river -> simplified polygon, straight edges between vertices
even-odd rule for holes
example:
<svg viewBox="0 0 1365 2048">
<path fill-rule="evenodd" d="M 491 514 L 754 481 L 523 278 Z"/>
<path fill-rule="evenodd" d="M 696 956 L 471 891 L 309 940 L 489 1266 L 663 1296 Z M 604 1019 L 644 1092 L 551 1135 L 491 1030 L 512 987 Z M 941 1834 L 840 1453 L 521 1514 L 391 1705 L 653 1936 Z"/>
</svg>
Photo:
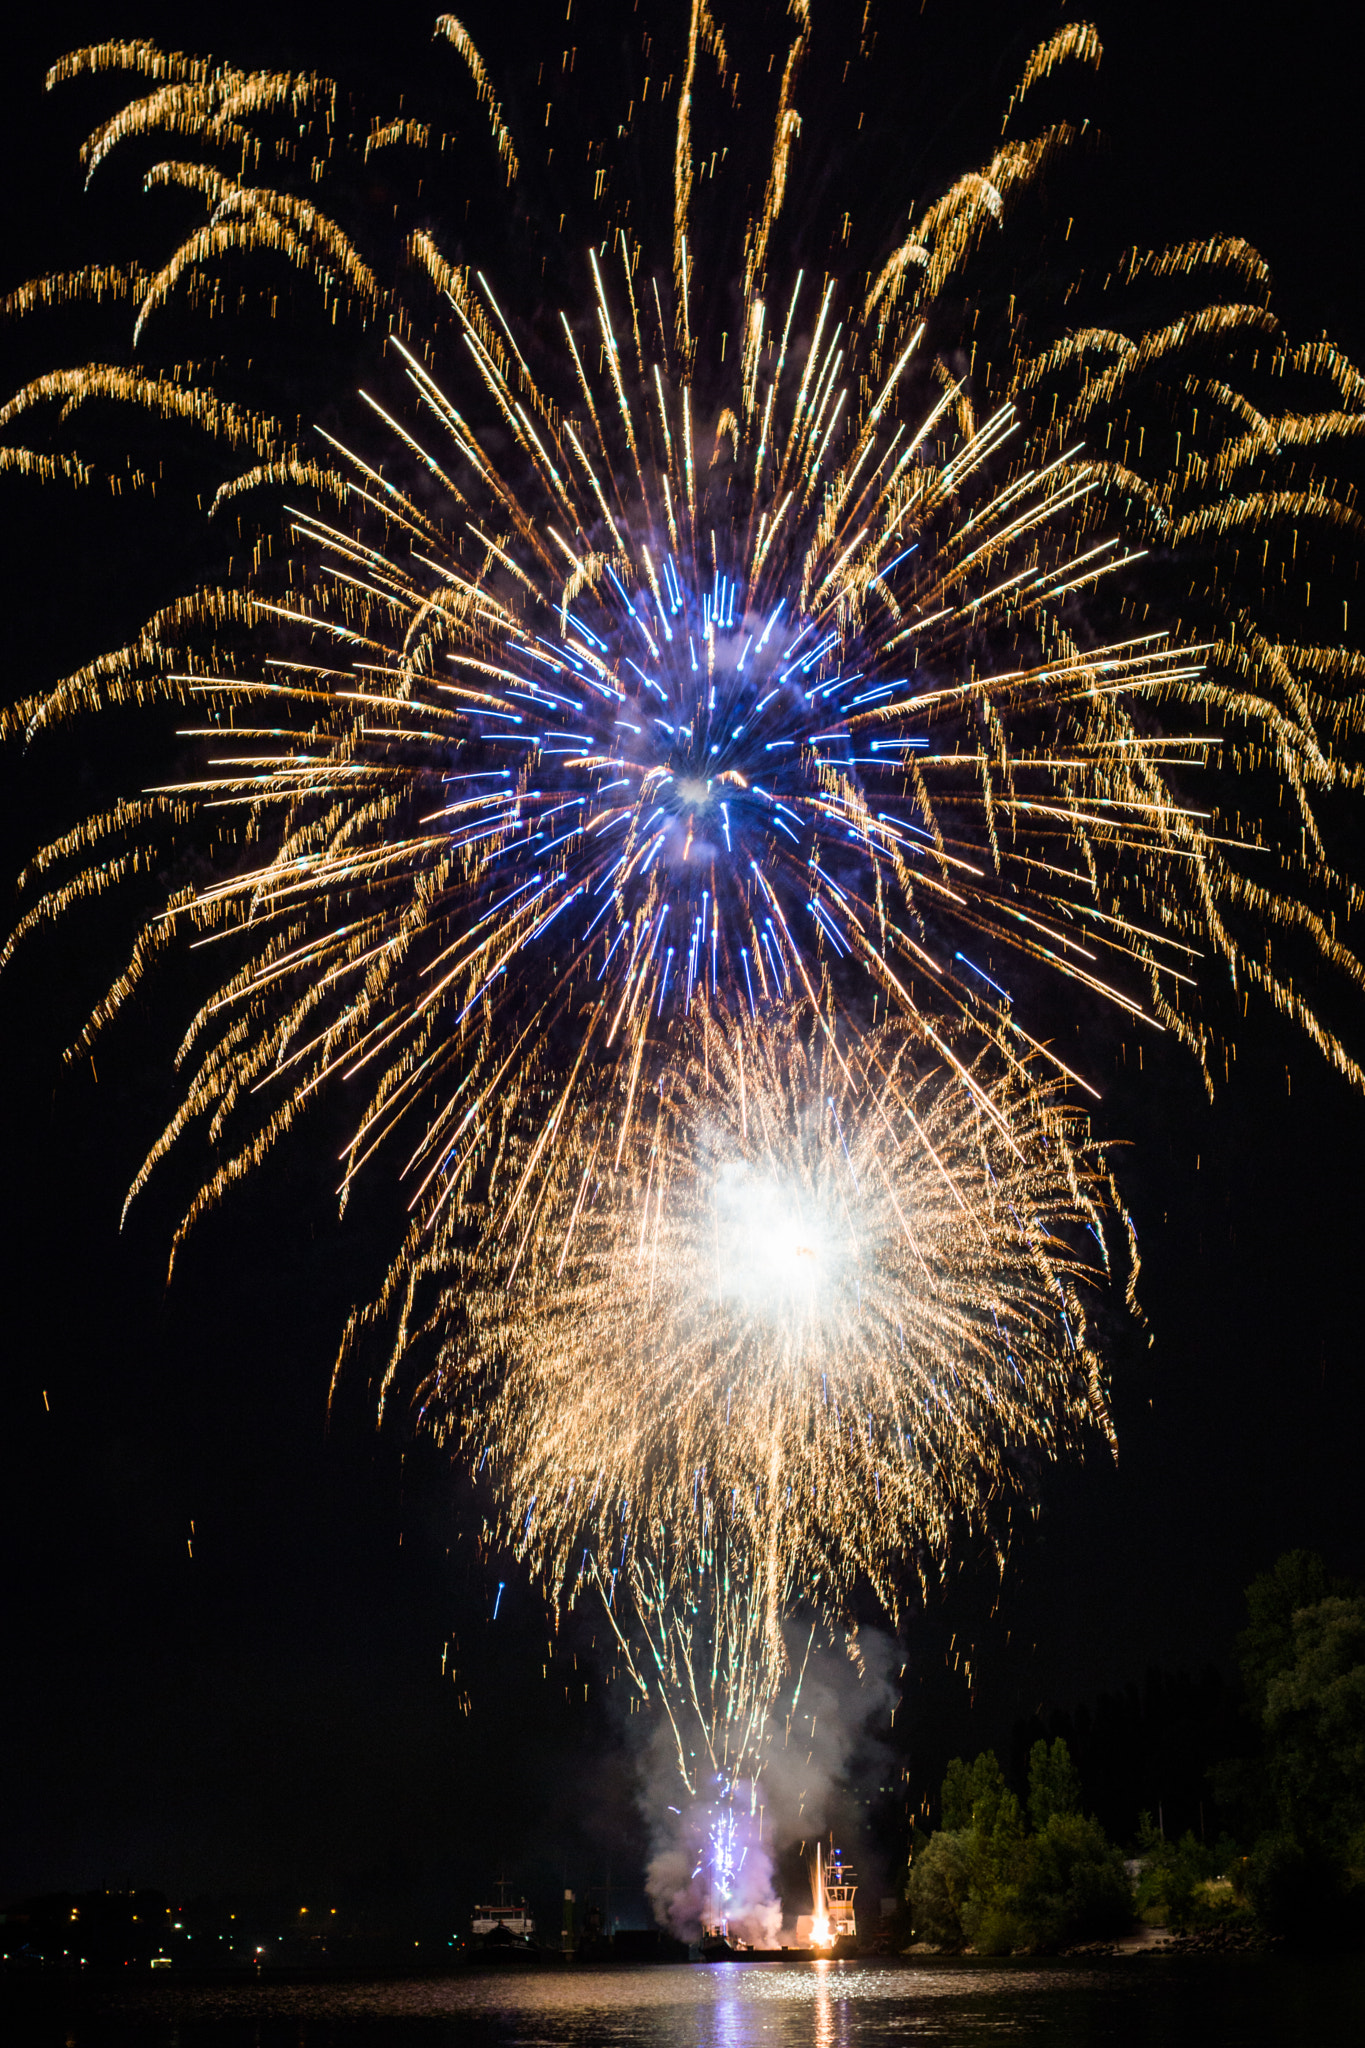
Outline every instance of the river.
<svg viewBox="0 0 1365 2048">
<path fill-rule="evenodd" d="M 164 1979 L 127 1984 L 43 1979 L 0 1981 L 0 2025 L 8 2048 L 798 2048 L 880 2048 L 929 2041 L 961 2048 L 1005 2041 L 1060 2048 L 1316 2048 L 1365 2043 L 1365 1959 L 1264 1956 L 1145 1956 L 1093 1962 L 915 1962 L 687 1965 L 454 1975 L 402 1981 L 202 1984 Z"/>
</svg>

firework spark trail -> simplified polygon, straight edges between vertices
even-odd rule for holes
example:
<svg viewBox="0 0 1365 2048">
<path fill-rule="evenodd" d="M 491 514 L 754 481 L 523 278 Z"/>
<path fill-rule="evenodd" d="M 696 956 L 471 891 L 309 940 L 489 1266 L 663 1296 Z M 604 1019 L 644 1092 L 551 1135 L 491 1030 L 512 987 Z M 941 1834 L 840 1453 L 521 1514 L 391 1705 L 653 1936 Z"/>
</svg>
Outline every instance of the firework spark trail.
<svg viewBox="0 0 1365 2048">
<path fill-rule="evenodd" d="M 846 256 L 852 211 L 820 277 L 790 264 L 783 231 L 801 204 L 801 112 L 819 9 L 795 6 L 757 165 L 720 24 L 699 0 L 676 24 L 667 247 L 644 250 L 609 209 L 559 326 L 519 317 L 515 291 L 413 231 L 402 291 L 319 200 L 327 181 L 389 149 L 437 165 L 451 137 L 411 117 L 354 120 L 332 82 L 110 43 L 72 54 L 51 78 L 131 72 L 148 88 L 92 134 L 82 160 L 173 137 L 148 181 L 204 203 L 205 222 L 154 263 L 92 264 L 12 293 L 13 316 L 94 300 L 133 310 L 136 359 L 48 373 L 0 406 L 0 432 L 115 401 L 207 439 L 215 512 L 287 492 L 285 566 L 258 544 L 251 574 L 165 605 L 136 639 L 4 714 L 16 734 L 123 703 L 191 705 L 200 767 L 77 827 L 35 857 L 23 931 L 211 836 L 216 878 L 167 895 L 78 1043 L 83 1052 L 169 946 L 226 961 L 184 1037 L 184 1097 L 133 1186 L 197 1123 L 215 1157 L 183 1228 L 259 1162 L 328 1084 L 351 1099 L 341 1196 L 384 1145 L 401 1161 L 413 1221 L 383 1291 L 349 1333 L 389 1325 L 388 1401 L 411 1343 L 437 1343 L 418 1406 L 484 1470 L 504 1532 L 555 1592 L 621 1574 L 674 1685 L 696 1662 L 675 1629 L 722 1532 L 759 1594 L 721 1633 L 728 1699 L 771 1697 L 781 1612 L 798 1592 L 835 1612 L 863 1573 L 895 1613 L 901 1566 L 1105 1409 L 1083 1309 L 1108 1200 L 1100 1167 L 1053 1090 L 1094 1089 L 1086 1043 L 1065 1062 L 1055 1044 L 1058 1005 L 1185 1041 L 1211 1076 L 1215 1037 L 1199 1006 L 1211 972 L 1262 988 L 1357 1086 L 1365 1074 L 1300 991 L 1295 949 L 1365 984 L 1344 926 L 1359 894 L 1330 862 L 1319 807 L 1359 784 L 1365 657 L 1283 626 L 1273 578 L 1297 589 L 1299 536 L 1358 536 L 1362 521 L 1323 463 L 1365 423 L 1365 381 L 1332 345 L 1285 342 L 1256 252 L 1230 239 L 1126 256 L 1023 309 L 999 287 L 995 244 L 1043 278 L 1031 209 L 1082 133 L 1061 121 L 1019 138 L 1035 87 L 1060 65 L 1099 61 L 1094 30 L 1071 24 L 1030 57 L 991 159 L 926 207 L 863 271 Z M 255 259 L 387 340 L 378 383 L 342 429 L 304 441 L 193 366 L 149 357 L 169 308 L 222 312 L 226 266 Z M 487 113 L 500 185 L 526 176 L 489 70 L 460 21 L 437 29 Z M 736 251 L 708 244 L 704 197 L 723 158 L 762 197 Z M 6 445 L 0 467 L 78 483 L 96 470 L 72 450 Z M 703 171 L 698 134 L 712 70 L 732 122 Z M 1132 324 L 1155 286 L 1197 294 L 1192 310 Z"/>
<path fill-rule="evenodd" d="M 656 1711 L 669 1731 L 676 1777 L 689 1798 L 704 1796 L 713 1785 L 755 1781 L 764 1757 L 771 1703 L 788 1672 L 789 1652 L 768 1633 L 762 1606 L 753 1599 L 753 1560 L 743 1549 L 725 1512 L 708 1514 L 699 1542 L 656 1521 L 642 1539 L 622 1541 L 612 1561 L 583 1546 L 578 1582 L 595 1587 L 635 1696 Z"/>
<path fill-rule="evenodd" d="M 404 1301 L 395 1370 L 417 1319 L 436 1348 L 416 1395 L 429 1422 L 480 1471 L 498 1508 L 498 1534 L 566 1601 L 592 1581 L 612 1608 L 621 1573 L 635 1612 L 664 1614 L 666 1589 L 710 1575 L 710 1641 L 734 1641 L 724 1741 L 737 1740 L 785 1667 L 780 1620 L 796 1598 L 838 1615 L 860 1580 L 896 1615 L 907 1559 L 944 1549 L 953 1524 L 978 1524 L 1032 1467 L 1109 1418 L 1086 1308 L 1107 1285 L 1105 1229 L 1116 1207 L 1101 1165 L 1040 1089 L 998 1082 L 993 1117 L 943 1070 L 917 1080 L 909 1064 L 915 1040 L 893 1025 L 835 1045 L 830 1019 L 797 1012 L 722 1028 L 704 1013 L 629 1145 L 613 1144 L 622 1102 L 597 1101 L 576 1111 L 560 1138 L 533 1224 L 521 1239 L 397 1267 L 391 1299 Z M 636 1678 L 646 1688 L 694 1664 L 663 1618 Z M 499 1166 L 510 1182 L 539 1140 L 530 1126 Z M 714 1761 L 738 1773 L 744 1742 Z M 742 1587 L 743 1615 L 725 1604 Z"/>
<path fill-rule="evenodd" d="M 1206 956 L 1266 988 L 1358 1083 L 1361 1071 L 1270 957 L 1271 923 L 1363 980 L 1328 903 L 1355 900 L 1327 863 L 1309 796 L 1360 778 L 1324 746 L 1326 650 L 1280 648 L 1226 620 L 1199 639 L 1162 627 L 1077 638 L 1075 598 L 1134 573 L 1133 506 L 1166 546 L 1280 517 L 1291 498 L 1247 491 L 1273 450 L 1354 430 L 1360 381 L 1334 356 L 1321 362 L 1345 409 L 1244 432 L 1153 485 L 1092 448 L 1099 421 L 1195 338 L 1274 335 L 1268 313 L 1215 306 L 1178 333 L 1073 332 L 969 378 L 949 368 L 943 299 L 986 231 L 1075 137 L 1061 126 L 1014 142 L 930 209 L 867 294 L 771 275 L 799 127 L 794 104 L 812 24 L 798 9 L 762 204 L 746 243 L 744 345 L 731 405 L 695 361 L 702 281 L 684 287 L 692 189 L 691 86 L 678 101 L 674 279 L 637 292 L 626 242 L 588 259 L 588 301 L 556 351 L 517 333 L 484 274 L 451 268 L 422 236 L 413 257 L 444 292 L 457 343 L 444 375 L 340 226 L 293 194 L 253 188 L 249 206 L 207 166 L 161 167 L 210 199 L 236 248 L 283 252 L 333 299 L 384 315 L 408 410 L 366 402 L 424 489 L 387 480 L 376 458 L 327 436 L 321 463 L 269 421 L 176 376 L 97 366 L 28 385 L 0 417 L 112 395 L 197 424 L 259 458 L 239 484 L 290 480 L 331 490 L 343 515 L 295 509 L 292 590 L 204 593 L 154 620 L 139 642 L 8 715 L 13 730 L 100 702 L 168 693 L 205 704 L 207 740 L 231 707 L 235 751 L 44 852 L 35 873 L 189 809 L 242 827 L 265 858 L 165 908 L 91 1024 L 100 1029 L 152 955 L 183 932 L 235 943 L 238 962 L 190 1029 L 186 1098 L 137 1182 L 191 1121 L 247 1131 L 193 1204 L 192 1217 L 256 1162 L 328 1078 L 368 1083 L 342 1186 L 405 1117 L 425 1125 L 406 1172 L 427 1217 L 477 1169 L 517 1087 L 550 1087 L 547 1139 L 500 1227 L 521 1229 L 577 1087 L 629 1084 L 619 1143 L 695 1009 L 754 1016 L 833 987 L 844 1009 L 914 1018 L 927 1058 L 955 1062 L 963 1022 L 1019 1075 L 1047 1059 L 1072 1083 L 1090 1084 L 1029 1021 L 1047 977 L 1211 1055 L 1197 1000 Z M 89 168 L 133 135 L 237 146 L 280 107 L 337 121 L 337 88 L 310 75 L 245 75 L 136 44 L 77 52 L 52 77 L 130 67 L 160 82 L 89 140 Z M 220 247 L 198 235 L 156 271 L 95 268 L 15 293 L 12 309 L 128 292 L 142 326 L 173 289 L 210 296 Z M 1269 834 L 1227 812 L 1241 760 L 1277 766 L 1304 824 L 1305 869 L 1324 905 L 1282 890 Z M 1232 243 L 1127 260 L 1127 275 L 1223 267 L 1254 278 L 1256 259 Z M 438 27 L 467 64 L 510 178 L 518 166 L 485 66 L 459 22 Z M 1031 58 L 1020 94 L 1064 59 L 1097 60 L 1093 31 L 1065 31 Z M 26 925 L 111 881 L 104 860 L 44 894 Z M 700 4 L 692 20 L 688 80 L 708 52 L 726 79 L 724 38 Z M 234 617 L 276 641 L 273 658 L 225 642 Z M 1329 707 L 1338 732 L 1359 723 L 1354 701 Z M 1233 924 L 1249 912 L 1261 950 L 1248 953 Z"/>
<path fill-rule="evenodd" d="M 561 1137 L 532 1228 L 516 1245 L 470 1238 L 464 1258 L 428 1250 L 394 1268 L 389 1305 L 401 1301 L 392 1370 L 425 1338 L 436 1352 L 414 1395 L 425 1424 L 479 1475 L 491 1517 L 487 1539 L 517 1554 L 563 1611 L 587 1592 L 601 1601 L 634 1702 L 667 1731 L 670 1787 L 655 1753 L 656 1821 L 673 1812 L 659 1856 L 658 1896 L 674 1920 L 691 1912 L 772 1935 L 776 1912 L 760 1813 L 780 1726 L 773 1705 L 791 1682 L 790 1724 L 815 1631 L 839 1622 L 864 1584 L 898 1617 L 907 1584 L 967 1525 L 1004 1546 L 1009 1511 L 1040 1466 L 1110 1423 L 1087 1311 L 1110 1290 L 1106 1233 L 1117 1204 L 1101 1163 L 1044 1090 L 1008 1082 L 991 1093 L 994 1117 L 957 1086 L 951 1070 L 915 1077 L 911 1034 L 887 1025 L 837 1045 L 834 1019 L 796 1010 L 720 1026 L 704 1009 L 631 1144 L 613 1144 L 621 1102 L 579 1104 Z M 509 1181 L 541 1140 L 531 1124 L 498 1160 Z M 793 1672 L 788 1617 L 804 1608 L 814 1619 Z"/>
<path fill-rule="evenodd" d="M 723 1512 L 712 1520 L 708 1553 L 680 1563 L 661 1527 L 653 1533 L 663 1548 L 657 1556 L 637 1549 L 622 1570 L 620 1588 L 598 1581 L 635 1706 L 653 1719 L 653 1734 L 638 1756 L 651 1834 L 648 1887 L 659 1921 L 691 1939 L 705 1928 L 765 1946 L 777 1943 L 780 1917 L 773 1852 L 830 1820 L 853 1753 L 867 1740 L 869 1725 L 894 1709 L 896 1648 L 889 1637 L 832 1627 L 808 1606 L 785 1619 L 782 1665 L 775 1663 L 760 1609 L 750 1596 L 750 1560 L 734 1545 Z"/>
</svg>

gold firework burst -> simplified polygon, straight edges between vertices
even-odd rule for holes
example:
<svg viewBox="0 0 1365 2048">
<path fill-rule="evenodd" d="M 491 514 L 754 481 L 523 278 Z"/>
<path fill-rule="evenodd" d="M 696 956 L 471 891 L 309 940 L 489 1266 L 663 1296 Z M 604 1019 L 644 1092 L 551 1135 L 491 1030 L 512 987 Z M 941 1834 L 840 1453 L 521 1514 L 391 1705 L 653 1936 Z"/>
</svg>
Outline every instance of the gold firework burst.
<svg viewBox="0 0 1365 2048">
<path fill-rule="evenodd" d="M 642 242 L 589 159 L 604 232 L 564 266 L 578 296 L 551 323 L 515 262 L 507 289 L 414 222 L 401 281 L 388 283 L 342 177 L 382 153 L 438 168 L 450 133 L 400 112 L 359 117 L 332 82 L 106 43 L 64 59 L 52 77 L 131 72 L 148 86 L 90 136 L 84 163 L 174 139 L 147 177 L 204 209 L 200 224 L 153 260 L 41 278 L 10 296 L 15 317 L 93 301 L 135 316 L 119 357 L 33 378 L 0 411 L 31 438 L 0 463 L 51 481 L 94 477 L 94 456 L 40 438 L 109 400 L 202 439 L 201 493 L 220 519 L 289 496 L 260 526 L 249 573 L 167 601 L 139 635 L 5 713 L 10 734 L 126 704 L 190 706 L 185 772 L 75 826 L 35 857 L 23 931 L 211 836 L 216 872 L 160 900 L 78 1044 L 87 1050 L 161 951 L 193 945 L 209 976 L 183 1045 L 184 1097 L 134 1185 L 195 1125 L 212 1151 L 187 1227 L 329 1088 L 347 1098 L 342 1195 L 382 1145 L 400 1161 L 414 1219 L 383 1299 L 405 1344 L 435 1284 L 454 1343 L 429 1388 L 474 1454 L 496 1441 L 498 1497 L 550 1584 L 572 1583 L 568 1482 L 701 1556 L 701 1469 L 764 1581 L 765 1629 L 797 1581 L 840 1599 L 857 1571 L 891 1601 L 901 1551 L 980 1508 L 1017 1451 L 1055 1446 L 1098 1402 L 1075 1239 L 1098 1171 L 1051 1090 L 1092 1086 L 1086 1051 L 1059 1053 L 1057 1017 L 1183 1039 L 1213 1075 L 1209 979 L 1262 988 L 1357 1086 L 1363 1070 L 1304 993 L 1302 959 L 1365 982 L 1347 927 L 1359 894 L 1329 853 L 1325 803 L 1360 786 L 1361 660 L 1341 623 L 1290 631 L 1282 589 L 1318 622 L 1307 563 L 1361 533 L 1352 493 L 1326 465 L 1365 429 L 1365 381 L 1334 347 L 1285 339 L 1256 252 L 1230 238 L 1070 265 L 1041 201 L 1084 137 L 1065 121 L 1022 132 L 1053 69 L 1099 60 L 1094 30 L 1073 24 L 1031 56 L 990 159 L 906 220 L 866 231 L 878 260 L 803 270 L 801 117 L 819 13 L 799 4 L 762 121 L 744 113 L 721 27 L 695 0 L 664 90 L 639 108 L 668 126 L 667 234 Z M 734 1198 L 779 1201 L 746 1148 L 744 1046 L 787 1184 L 836 1220 L 791 1255 L 787 1320 L 740 1312 L 735 1292 L 643 1294 L 699 1267 L 699 1201 L 722 1202 L 707 1131 L 736 1138 Z M 153 353 L 174 312 L 276 333 L 310 300 L 331 327 L 383 337 L 382 382 L 333 434 L 300 434 L 274 418 L 264 372 Z M 837 1222 L 829 1101 L 839 1104 L 885 1263 L 868 1279 Z M 489 113 L 499 188 L 529 176 L 485 63 L 460 22 L 439 25 Z M 536 1328 L 546 1340 L 520 1378 L 552 1373 L 562 1441 L 538 1433 L 503 1367 Z M 713 186 L 734 175 L 761 194 L 735 245 L 710 242 Z M 834 1412 L 816 1400 L 805 1364 L 822 1345 L 856 1365 Z M 740 1422 L 720 1429 L 717 1374 L 724 1360 L 746 1391 Z M 637 1224 L 665 1261 L 621 1264 Z M 818 1344 L 802 1259 L 823 1275 Z M 586 1366 L 610 1337 L 610 1399 Z M 729 124 L 703 158 L 701 120 Z"/>
</svg>

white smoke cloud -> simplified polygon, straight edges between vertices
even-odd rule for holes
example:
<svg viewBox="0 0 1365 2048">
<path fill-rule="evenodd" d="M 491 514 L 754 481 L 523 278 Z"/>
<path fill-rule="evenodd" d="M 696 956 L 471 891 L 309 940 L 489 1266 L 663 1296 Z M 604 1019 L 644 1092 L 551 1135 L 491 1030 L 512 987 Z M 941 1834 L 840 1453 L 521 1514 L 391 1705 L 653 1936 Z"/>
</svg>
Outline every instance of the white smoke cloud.
<svg viewBox="0 0 1365 2048">
<path fill-rule="evenodd" d="M 733 1935 L 758 1947 L 776 1944 L 783 1912 L 774 1886 L 771 1844 L 760 1839 L 759 1786 L 740 1780 L 726 1796 L 690 1800 L 683 1809 L 666 1808 L 662 1820 L 651 1814 L 656 1845 L 647 1867 L 646 1884 L 658 1921 L 681 1939 L 697 1939 L 703 1925 L 722 1920 Z"/>
<path fill-rule="evenodd" d="M 899 1643 L 880 1632 L 861 1631 L 839 1646 L 811 1651 L 793 1701 L 788 1694 L 773 1709 L 767 1758 L 762 1773 L 763 1793 L 777 1848 L 802 1839 L 812 1840 L 845 1818 L 850 1779 L 868 1774 L 881 1760 L 882 1744 L 872 1731 L 875 1723 L 887 1721 L 898 1696 L 895 1677 L 904 1659 Z M 793 1649 L 794 1666 L 800 1653 Z"/>
<path fill-rule="evenodd" d="M 781 1851 L 802 1840 L 811 1842 L 846 1816 L 851 1780 L 874 1767 L 881 1747 L 871 1725 L 888 1717 L 897 1697 L 893 1673 L 900 1668 L 901 1648 L 891 1637 L 862 1632 L 835 1646 L 811 1649 L 793 1634 L 789 1642 L 793 1680 L 772 1709 L 765 1761 L 755 1781 L 700 1786 L 692 1798 L 680 1789 L 677 1750 L 670 1730 L 659 1727 L 639 1759 L 641 1800 L 652 1843 L 646 1883 L 658 1922 L 682 1939 L 697 1940 L 703 1926 L 723 1917 L 733 1935 L 756 1946 L 774 1946 L 805 1905 L 804 1899 L 780 1900 L 774 1875 Z"/>
</svg>

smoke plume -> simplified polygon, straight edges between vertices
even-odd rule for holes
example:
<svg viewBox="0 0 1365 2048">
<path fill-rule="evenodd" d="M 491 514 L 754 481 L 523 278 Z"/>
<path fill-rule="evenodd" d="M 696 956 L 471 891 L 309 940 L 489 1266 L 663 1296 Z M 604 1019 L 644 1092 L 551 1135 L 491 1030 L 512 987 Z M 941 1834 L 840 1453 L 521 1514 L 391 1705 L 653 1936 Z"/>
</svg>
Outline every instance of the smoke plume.
<svg viewBox="0 0 1365 2048">
<path fill-rule="evenodd" d="M 881 1746 L 873 1727 L 887 1718 L 897 1696 L 893 1676 L 901 1656 L 899 1644 L 885 1635 L 858 1633 L 838 1644 L 811 1648 L 790 1633 L 791 1680 L 771 1710 L 757 1776 L 730 1782 L 721 1774 L 703 1775 L 690 1796 L 681 1785 L 676 1744 L 668 1726 L 658 1726 L 640 1758 L 641 1801 L 651 1836 L 646 1883 L 658 1923 L 682 1939 L 697 1940 L 703 1926 L 723 1922 L 735 1937 L 759 1947 L 776 1945 L 783 1925 L 791 1926 L 807 1901 L 780 1898 L 774 1870 L 784 1848 L 815 1839 L 848 1817 L 852 1782 L 875 1765 Z M 687 1759 L 694 1774 L 700 1758 Z"/>
</svg>

